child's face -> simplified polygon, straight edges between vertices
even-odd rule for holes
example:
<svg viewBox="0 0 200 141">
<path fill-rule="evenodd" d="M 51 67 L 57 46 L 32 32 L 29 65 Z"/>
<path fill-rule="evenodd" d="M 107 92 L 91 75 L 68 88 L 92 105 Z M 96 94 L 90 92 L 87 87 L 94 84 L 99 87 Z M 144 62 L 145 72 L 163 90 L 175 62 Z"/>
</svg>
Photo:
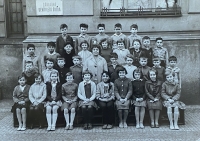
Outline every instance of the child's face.
<svg viewBox="0 0 200 141">
<path fill-rule="evenodd" d="M 130 66 L 132 65 L 133 61 L 133 59 L 131 58 L 126 58 L 126 64 Z"/>
<path fill-rule="evenodd" d="M 117 58 L 110 58 L 111 63 L 113 64 L 117 64 Z"/>
<path fill-rule="evenodd" d="M 42 81 L 42 80 L 41 76 L 37 76 L 39 77 L 35 78 L 35 82 L 36 84 L 40 84 Z"/>
<path fill-rule="evenodd" d="M 114 29 L 115 33 L 119 35 L 120 33 L 121 35 L 122 29 L 121 27 L 120 27 L 115 27 Z"/>
<path fill-rule="evenodd" d="M 139 62 L 141 66 L 146 66 L 147 64 L 147 58 L 141 58 L 140 57 Z"/>
<path fill-rule="evenodd" d="M 118 75 L 119 75 L 120 78 L 124 78 L 126 74 L 126 72 L 124 71 L 119 71 Z"/>
<path fill-rule="evenodd" d="M 163 41 L 161 40 L 157 40 L 156 43 L 157 47 L 162 47 L 163 45 Z"/>
<path fill-rule="evenodd" d="M 99 27 L 98 29 L 100 34 L 104 33 L 105 31 L 104 27 Z"/>
<path fill-rule="evenodd" d="M 170 68 L 171 67 L 175 67 L 177 63 L 178 62 L 171 60 L 173 61 L 169 61 Z"/>
<path fill-rule="evenodd" d="M 103 74 L 102 75 L 102 81 L 106 83 L 106 81 L 107 83 L 109 79 L 110 79 L 108 75 L 105 73 Z"/>
<path fill-rule="evenodd" d="M 72 48 L 73 49 L 71 45 L 69 44 L 67 44 L 64 48 L 65 51 L 67 52 L 71 52 Z"/>
<path fill-rule="evenodd" d="M 67 30 L 69 30 L 65 27 L 66 28 L 61 28 L 60 30 L 62 35 L 65 36 L 67 35 Z"/>
<path fill-rule="evenodd" d="M 88 29 L 84 27 L 80 27 L 80 33 L 84 35 L 86 34 Z"/>
<path fill-rule="evenodd" d="M 81 48 L 82 46 L 82 50 L 86 51 L 88 47 L 87 43 L 82 43 Z"/>
<path fill-rule="evenodd" d="M 95 47 L 95 48 L 92 49 L 92 52 L 94 56 L 100 55 L 99 54 L 99 49 Z"/>
<path fill-rule="evenodd" d="M 25 70 L 28 71 L 32 70 L 33 68 L 33 64 L 31 63 L 26 63 Z"/>
<path fill-rule="evenodd" d="M 26 81 L 25 77 L 21 77 L 18 81 L 19 85 L 24 86 L 26 82 Z"/>
<path fill-rule="evenodd" d="M 69 75 L 71 76 L 67 76 L 66 79 L 67 82 L 72 83 L 74 79 L 73 76 L 74 75 Z"/>
<path fill-rule="evenodd" d="M 135 28 L 131 28 L 130 32 L 133 34 L 137 34 L 137 31 L 139 31 Z"/>
<path fill-rule="evenodd" d="M 108 47 L 108 43 L 109 42 L 106 41 L 102 42 L 102 47 L 103 49 L 107 49 Z"/>
<path fill-rule="evenodd" d="M 35 51 L 36 50 L 32 47 L 29 47 L 27 50 L 27 51 L 29 55 L 33 55 Z"/>
<path fill-rule="evenodd" d="M 49 46 L 47 47 L 49 52 L 52 53 L 54 52 L 55 48 L 53 46 Z"/>
<path fill-rule="evenodd" d="M 140 48 L 140 43 L 138 41 L 134 41 L 133 44 L 133 46 L 135 50 L 139 50 Z"/>
<path fill-rule="evenodd" d="M 155 67 L 159 67 L 161 62 L 160 60 L 156 60 L 154 61 L 153 62 L 153 63 Z"/>
<path fill-rule="evenodd" d="M 91 75 L 88 73 L 89 74 L 84 74 L 83 76 L 83 80 L 88 81 L 91 79 Z"/>
<path fill-rule="evenodd" d="M 81 63 L 80 59 L 74 58 L 73 61 L 74 65 L 79 65 Z"/>
<path fill-rule="evenodd" d="M 119 49 L 124 49 L 124 43 L 120 42 L 117 44 Z"/>
<path fill-rule="evenodd" d="M 166 76 L 166 80 L 171 83 L 174 81 L 174 78 L 172 74 L 170 74 Z"/>
<path fill-rule="evenodd" d="M 141 75 L 140 73 L 136 72 L 134 74 L 134 78 L 138 80 L 140 79 Z"/>
<path fill-rule="evenodd" d="M 156 73 L 153 71 L 151 71 L 149 72 L 150 78 L 152 81 L 156 81 Z"/>
<path fill-rule="evenodd" d="M 150 43 L 150 39 L 144 39 L 143 41 L 143 45 L 146 49 L 148 47 L 149 49 Z"/>
<path fill-rule="evenodd" d="M 113 42 L 112 49 L 113 50 L 118 48 L 118 46 L 116 42 Z"/>
<path fill-rule="evenodd" d="M 52 75 L 51 73 L 50 79 L 51 81 L 56 82 L 58 79 L 58 74 L 57 73 L 53 73 Z"/>
<path fill-rule="evenodd" d="M 57 62 L 58 66 L 62 68 L 63 66 L 64 68 L 65 62 L 64 60 L 63 60 L 58 60 Z"/>
<path fill-rule="evenodd" d="M 48 60 L 47 60 L 46 64 L 46 68 L 50 69 L 53 68 L 54 64 L 54 63 Z"/>
</svg>

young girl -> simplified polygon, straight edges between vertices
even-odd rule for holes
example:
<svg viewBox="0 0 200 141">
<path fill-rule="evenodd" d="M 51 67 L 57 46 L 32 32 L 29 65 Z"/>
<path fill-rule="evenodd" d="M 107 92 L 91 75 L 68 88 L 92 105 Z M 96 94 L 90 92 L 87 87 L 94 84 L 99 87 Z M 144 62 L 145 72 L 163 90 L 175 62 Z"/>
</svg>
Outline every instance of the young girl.
<svg viewBox="0 0 200 141">
<path fill-rule="evenodd" d="M 96 85 L 92 80 L 91 82 L 92 73 L 87 70 L 83 72 L 83 81 L 81 82 L 80 83 L 78 87 L 78 96 L 80 100 L 79 103 L 79 107 L 81 107 L 83 116 L 84 118 L 84 123 L 85 123 L 83 128 L 84 130 L 91 129 L 92 129 L 92 125 L 93 111 L 94 108 L 97 108 L 97 106 L 94 100 L 96 96 Z"/>
<path fill-rule="evenodd" d="M 162 82 L 157 80 L 157 71 L 154 69 L 150 69 L 148 73 L 150 80 L 146 81 L 145 86 L 145 91 L 147 95 L 147 104 L 149 111 L 151 122 L 151 127 L 154 128 L 154 127 L 159 128 L 159 124 L 158 121 L 160 113 L 160 112 L 162 109 L 162 105 L 160 97 L 161 94 Z"/>
<path fill-rule="evenodd" d="M 30 127 L 32 130 L 33 126 L 33 123 L 34 125 L 35 121 L 39 121 L 40 126 L 39 127 L 39 128 L 43 128 L 42 127 L 44 120 L 42 114 L 43 114 L 44 106 L 43 102 L 46 98 L 47 95 L 46 90 L 46 86 L 43 81 L 43 77 L 42 75 L 37 73 L 36 75 L 35 73 L 35 83 L 30 87 L 29 94 L 29 99 L 31 103 L 30 108 L 29 114 L 29 118 L 32 123 Z"/>
<path fill-rule="evenodd" d="M 73 124 L 75 116 L 75 112 L 77 105 L 77 92 L 78 86 L 77 84 L 73 82 L 74 78 L 73 74 L 71 73 L 73 72 L 68 72 L 66 75 L 66 80 L 67 82 L 62 85 L 62 97 L 63 101 L 64 101 L 62 106 L 61 108 L 62 112 L 64 109 L 64 115 L 66 123 L 66 125 L 65 129 L 68 130 L 72 130 L 73 128 Z M 71 111 L 70 119 L 69 118 L 69 111 Z M 70 120 L 70 122 L 68 121 Z"/>
<path fill-rule="evenodd" d="M 169 71 L 168 71 L 164 74 L 166 74 L 166 80 L 162 85 L 162 91 L 161 95 L 164 100 L 163 102 L 163 106 L 166 107 L 167 107 L 167 112 L 170 124 L 170 129 L 174 129 L 179 130 L 178 123 L 179 112 L 179 108 L 181 109 L 185 109 L 185 104 L 183 102 L 179 101 L 181 92 L 180 85 L 174 81 L 174 75 Z M 174 109 L 174 114 L 172 112 L 172 109 Z M 173 122 L 173 119 L 174 119 L 174 124 Z M 173 118 L 173 114 L 174 116 L 174 118 Z"/>
<path fill-rule="evenodd" d="M 62 105 L 61 100 L 61 86 L 62 86 L 58 81 L 58 72 L 56 71 L 52 71 L 50 74 L 50 82 L 48 82 L 46 83 L 47 97 L 47 103 L 45 104 L 46 110 L 46 117 L 48 125 L 47 131 L 54 131 L 55 129 L 57 119 L 58 115 L 57 112 L 58 108 Z"/>
<path fill-rule="evenodd" d="M 101 109 L 102 107 L 103 117 L 103 125 L 102 129 L 111 129 L 113 126 L 113 122 L 114 116 L 113 118 L 114 112 L 114 102 L 113 100 L 115 99 L 114 94 L 114 85 L 111 81 L 110 83 L 110 75 L 107 71 L 103 71 L 102 76 L 102 82 L 98 83 L 97 85 L 96 98 L 98 101 L 98 105 Z"/>
<path fill-rule="evenodd" d="M 28 108 L 29 104 L 28 105 L 29 100 L 28 98 L 28 94 L 30 87 L 29 85 L 26 85 L 26 80 L 24 75 L 18 77 L 18 81 L 19 85 L 18 85 L 14 88 L 13 95 L 14 106 L 16 110 L 17 119 L 18 119 L 19 126 L 17 130 L 20 131 L 20 130 L 22 131 L 26 130 L 26 109 Z"/>
<path fill-rule="evenodd" d="M 84 64 L 86 59 L 91 56 L 92 56 L 92 54 L 89 50 L 88 52 L 89 44 L 86 40 L 85 40 L 81 42 L 80 45 L 82 49 L 78 54 L 82 59 L 82 64 Z"/>
<path fill-rule="evenodd" d="M 131 48 L 130 46 L 130 53 L 134 56 L 134 60 L 133 65 L 137 67 L 140 66 L 139 59 L 141 55 L 142 52 L 141 47 L 142 46 L 140 40 L 136 39 L 134 41 L 133 39 L 132 46 Z"/>
<path fill-rule="evenodd" d="M 109 43 L 107 38 L 102 38 L 104 39 L 101 39 L 99 44 L 101 47 L 101 54 L 100 54 L 108 63 L 110 60 L 110 56 L 109 56 L 112 51 L 113 50 L 109 47 Z"/>
<path fill-rule="evenodd" d="M 118 72 L 119 78 L 115 80 L 114 85 L 114 91 L 116 98 L 117 99 L 115 103 L 118 111 L 119 121 L 119 127 L 122 128 L 126 128 L 128 127 L 126 121 L 126 120 L 128 116 L 129 108 L 130 104 L 130 100 L 129 100 L 132 94 L 132 87 L 131 80 L 127 78 L 126 77 L 127 72 L 125 68 L 121 67 L 122 68 L 119 68 L 117 72 Z"/>
<path fill-rule="evenodd" d="M 143 81 L 142 76 L 142 71 L 141 73 L 140 69 L 135 69 L 133 73 L 133 78 L 134 78 L 132 82 L 133 94 L 133 103 L 135 107 L 136 126 L 137 129 L 142 128 L 142 129 L 144 128 L 143 121 L 145 113 L 146 102 L 145 97 L 146 99 L 145 86 L 145 81 Z"/>
</svg>

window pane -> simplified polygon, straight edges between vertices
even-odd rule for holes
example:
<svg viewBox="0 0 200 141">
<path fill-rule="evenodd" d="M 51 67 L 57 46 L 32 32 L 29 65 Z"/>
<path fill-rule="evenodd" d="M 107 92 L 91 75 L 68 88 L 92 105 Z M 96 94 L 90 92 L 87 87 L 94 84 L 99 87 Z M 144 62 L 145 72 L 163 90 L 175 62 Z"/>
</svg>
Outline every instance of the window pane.
<svg viewBox="0 0 200 141">
<path fill-rule="evenodd" d="M 22 26 L 20 22 L 18 25 L 18 32 L 22 32 Z"/>
<path fill-rule="evenodd" d="M 17 21 L 20 22 L 22 21 L 21 13 L 17 13 L 18 17 L 17 15 Z"/>
<path fill-rule="evenodd" d="M 12 32 L 16 33 L 17 31 L 17 23 L 13 23 L 12 26 Z"/>
<path fill-rule="evenodd" d="M 12 20 L 13 22 L 17 22 L 17 14 L 16 13 L 12 13 Z"/>
<path fill-rule="evenodd" d="M 152 8 L 152 0 L 128 0 L 128 7 L 126 8 L 131 9 L 138 9 L 139 7 L 148 8 Z"/>
<path fill-rule="evenodd" d="M 21 3 L 16 3 L 17 8 L 17 12 L 21 12 Z"/>
</svg>

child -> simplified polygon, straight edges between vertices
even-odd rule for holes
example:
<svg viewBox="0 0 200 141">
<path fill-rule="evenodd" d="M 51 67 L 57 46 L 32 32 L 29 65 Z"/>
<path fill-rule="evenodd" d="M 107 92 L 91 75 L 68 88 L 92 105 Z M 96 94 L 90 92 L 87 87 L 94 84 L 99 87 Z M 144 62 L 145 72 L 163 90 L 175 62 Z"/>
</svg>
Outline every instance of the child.
<svg viewBox="0 0 200 141">
<path fill-rule="evenodd" d="M 38 56 L 35 55 L 35 45 L 33 44 L 28 44 L 27 47 L 27 56 L 26 54 L 23 58 L 23 72 L 25 69 L 25 65 L 27 61 L 32 61 L 33 62 L 33 66 L 39 70 L 40 70 L 39 65 L 39 61 Z"/>
<path fill-rule="evenodd" d="M 141 41 L 140 42 L 142 41 L 142 37 L 138 35 L 137 36 L 138 29 L 138 25 L 136 24 L 132 24 L 130 27 L 131 36 L 130 34 L 128 37 L 128 47 L 127 45 L 128 49 L 132 46 L 133 40 L 137 39 Z"/>
<path fill-rule="evenodd" d="M 70 35 L 67 34 L 68 26 L 65 24 L 61 24 L 60 27 L 61 34 L 56 40 L 56 52 L 60 54 L 62 56 L 64 55 L 62 54 L 66 51 L 64 49 L 66 42 L 71 42 L 69 43 L 73 46 L 72 47 L 75 51 L 76 54 L 77 52 L 77 48 L 74 48 L 73 39 Z"/>
<path fill-rule="evenodd" d="M 80 43 L 80 47 L 83 49 L 77 54 L 82 58 L 82 63 L 83 65 L 85 61 L 88 57 L 92 56 L 92 54 L 89 50 L 88 52 L 89 47 L 89 43 L 85 40 L 84 40 Z"/>
<path fill-rule="evenodd" d="M 42 71 L 47 68 L 45 66 L 45 61 L 49 58 L 51 58 L 54 62 L 54 69 L 56 66 L 57 58 L 60 57 L 60 54 L 55 52 L 55 43 L 53 42 L 48 42 L 47 45 L 48 52 L 44 54 L 43 58 L 41 60 L 42 67 Z"/>
<path fill-rule="evenodd" d="M 112 51 L 112 50 L 109 46 L 108 39 L 104 38 L 101 40 L 100 40 L 99 44 L 101 47 L 101 55 L 108 63 L 110 59 L 109 56 Z"/>
<path fill-rule="evenodd" d="M 94 100 L 95 100 L 96 94 L 96 85 L 92 80 L 91 82 L 92 74 L 92 73 L 87 70 L 83 72 L 83 81 L 81 82 L 80 83 L 78 87 L 78 96 L 80 100 L 79 103 L 79 107 L 81 107 L 83 116 L 84 118 L 84 125 L 83 129 L 85 130 L 90 129 L 88 130 L 92 129 L 92 124 L 93 112 L 94 108 L 97 108 L 97 106 Z"/>
<path fill-rule="evenodd" d="M 108 72 L 106 71 L 105 70 L 102 74 L 102 82 L 98 83 L 97 85 L 96 98 L 99 106 L 102 110 L 103 118 L 103 125 L 102 129 L 111 129 L 113 127 L 113 123 L 114 117 L 113 118 L 114 112 L 114 98 L 115 100 L 114 91 L 114 85 L 111 81 L 110 83 L 110 76 Z"/>
<path fill-rule="evenodd" d="M 169 64 L 168 62 L 169 65 L 166 69 L 166 71 L 171 71 L 174 75 L 174 81 L 180 85 L 180 89 L 181 87 L 181 81 L 180 68 L 179 68 L 176 66 L 177 62 L 177 58 L 174 56 L 170 56 L 168 60 L 169 60 Z"/>
<path fill-rule="evenodd" d="M 47 130 L 48 131 L 55 131 L 55 128 L 58 115 L 57 111 L 60 106 L 62 105 L 61 98 L 61 89 L 62 85 L 58 82 L 58 77 L 59 79 L 58 72 L 56 71 L 52 71 L 50 74 L 50 81 L 46 83 L 47 99 L 46 97 L 47 101 L 45 105 L 46 109 L 46 117 L 48 125 Z"/>
<path fill-rule="evenodd" d="M 120 67 L 123 67 L 117 63 L 118 56 L 117 53 L 110 53 L 110 63 L 108 63 L 108 72 L 110 73 L 111 77 L 110 76 L 110 81 L 114 83 L 114 81 L 118 78 L 119 78 L 117 71 Z"/>
<path fill-rule="evenodd" d="M 126 69 L 127 72 L 126 77 L 132 80 L 133 80 L 133 72 L 137 67 L 133 65 L 133 57 L 134 59 L 133 55 L 129 54 L 127 54 L 125 60 L 126 61 L 126 65 L 122 66 Z"/>
<path fill-rule="evenodd" d="M 126 35 L 122 33 L 122 25 L 120 23 L 116 23 L 118 24 L 115 24 L 114 28 L 115 34 L 114 33 L 111 37 L 111 45 L 113 45 L 113 43 L 118 41 L 119 40 L 124 40 L 124 47 L 127 48 L 127 39 Z"/>
<path fill-rule="evenodd" d="M 59 79 L 61 84 L 64 84 L 66 81 L 66 73 L 69 72 L 69 69 L 65 67 L 64 68 L 65 63 L 65 59 L 61 57 L 57 58 L 57 67 L 58 65 L 57 70 L 59 74 Z"/>
<path fill-rule="evenodd" d="M 179 130 L 178 124 L 179 112 L 179 108 L 181 109 L 185 109 L 185 104 L 182 102 L 177 100 L 181 99 L 180 98 L 181 90 L 179 84 L 177 84 L 174 80 L 174 75 L 169 71 L 168 71 L 164 74 L 166 74 L 166 80 L 162 85 L 162 91 L 161 95 L 164 100 L 163 102 L 163 106 L 166 107 L 167 107 L 167 112 L 170 124 L 170 129 L 174 129 Z M 172 109 L 174 109 L 174 114 L 172 113 Z M 174 122 L 173 124 L 173 120 L 174 118 Z"/>
<path fill-rule="evenodd" d="M 143 53 L 142 52 L 141 44 L 140 40 L 136 39 L 134 40 L 133 41 L 132 47 L 130 47 L 130 53 L 133 54 L 134 58 L 133 65 L 137 67 L 139 67 L 140 66 L 139 59 L 141 55 L 141 54 L 145 54 Z"/>
<path fill-rule="evenodd" d="M 147 66 L 147 62 L 148 60 L 146 56 L 141 55 L 141 57 L 139 59 L 140 66 L 138 67 L 141 71 L 142 72 L 143 80 L 145 81 L 149 80 L 148 73 L 148 71 L 151 69 L 149 68 L 151 67 Z"/>
<path fill-rule="evenodd" d="M 164 82 L 165 80 L 165 68 L 162 66 L 160 66 L 161 62 L 160 58 L 153 58 L 153 64 L 154 64 L 153 68 L 156 70 L 157 70 L 158 73 L 157 78 L 159 81 Z"/>
<path fill-rule="evenodd" d="M 109 40 L 109 36 L 106 34 L 105 33 L 105 24 L 99 24 L 98 23 L 97 28 L 99 32 L 100 33 L 96 35 L 95 38 L 97 40 L 97 44 L 99 44 L 101 40 L 107 38 L 105 39 Z"/>
<path fill-rule="evenodd" d="M 117 62 L 121 65 L 123 65 L 127 62 L 125 62 L 125 58 L 127 54 L 131 54 L 130 53 L 128 49 L 125 49 L 124 44 L 125 46 L 124 41 L 125 40 L 119 40 L 117 41 L 118 49 L 113 50 L 113 52 L 118 54 L 118 58 Z"/>
<path fill-rule="evenodd" d="M 81 64 L 81 57 L 79 55 L 73 56 L 72 60 L 73 59 L 74 66 L 71 66 L 70 69 L 71 73 L 72 72 L 74 78 L 73 81 L 74 83 L 79 84 L 82 80 L 82 72 L 83 68 Z"/>
<path fill-rule="evenodd" d="M 65 52 L 64 52 L 62 57 L 65 58 L 65 67 L 69 69 L 72 65 L 73 66 L 72 58 L 75 54 L 75 52 L 73 48 L 71 43 L 70 42 L 66 42 L 66 43 L 64 47 Z"/>
<path fill-rule="evenodd" d="M 42 75 L 44 79 L 44 83 L 48 82 L 49 81 L 50 83 L 50 74 L 52 71 L 56 71 L 58 70 L 53 69 L 54 64 L 53 59 L 50 58 L 46 60 L 46 68 L 42 73 Z"/>
<path fill-rule="evenodd" d="M 160 58 L 161 60 L 161 66 L 165 67 L 165 69 L 168 64 L 168 53 L 167 49 L 163 47 L 163 39 L 161 37 L 157 37 L 159 38 L 156 38 L 156 46 L 153 50 L 153 58 Z"/>
<path fill-rule="evenodd" d="M 115 102 L 117 110 L 118 110 L 119 122 L 119 127 L 122 128 L 126 128 L 128 127 L 126 121 L 126 120 L 128 116 L 129 108 L 130 104 L 130 100 L 129 100 L 132 94 L 132 87 L 131 80 L 127 78 L 125 76 L 127 73 L 125 68 L 121 67 L 122 68 L 119 68 L 117 72 L 118 72 L 119 78 L 115 80 L 114 85 L 114 91 L 116 99 L 116 102 Z"/>
<path fill-rule="evenodd" d="M 63 103 L 61 108 L 62 112 L 64 109 L 64 118 L 65 116 L 66 125 L 65 129 L 68 130 L 72 130 L 73 128 L 73 124 L 75 116 L 76 109 L 77 105 L 77 93 L 78 85 L 72 81 L 74 80 L 72 72 L 68 72 L 66 75 L 66 81 L 67 81 L 66 83 L 62 85 L 62 95 Z M 70 119 L 69 117 L 69 111 L 71 111 Z"/>
<path fill-rule="evenodd" d="M 133 79 L 132 84 L 133 92 L 132 90 L 133 98 L 133 103 L 135 107 L 136 126 L 137 129 L 142 128 L 142 129 L 144 128 L 143 121 L 145 113 L 146 102 L 145 98 L 146 100 L 145 85 L 145 80 L 144 82 L 142 78 L 142 74 L 140 70 L 141 69 L 135 69 L 133 73 L 133 75 L 134 81 Z"/>
<path fill-rule="evenodd" d="M 16 113 L 19 125 L 18 129 L 16 130 L 18 131 L 22 131 L 26 130 L 26 116 L 27 114 L 26 109 L 27 109 L 29 105 L 28 103 L 29 101 L 28 94 L 30 87 L 30 86 L 26 84 L 26 79 L 24 75 L 22 74 L 23 75 L 18 77 L 18 81 L 19 85 L 17 85 L 14 89 L 13 94 L 14 108 L 16 109 Z"/>
<path fill-rule="evenodd" d="M 84 23 L 80 24 L 80 34 L 76 39 L 76 43 L 78 50 L 79 53 L 81 50 L 81 48 L 80 43 L 85 40 L 88 42 L 89 46 L 88 45 L 88 50 L 90 50 L 91 41 L 91 37 L 87 34 L 88 29 L 88 25 Z"/>
<path fill-rule="evenodd" d="M 44 122 L 43 115 L 44 106 L 43 102 L 46 98 L 47 95 L 46 90 L 46 86 L 43 82 L 43 76 L 40 74 L 35 74 L 35 83 L 32 85 L 31 86 L 29 92 L 29 99 L 31 103 L 30 108 L 29 114 L 29 118 L 28 118 L 32 123 L 30 127 L 32 130 L 33 128 L 33 126 L 36 121 L 39 121 L 40 126 L 38 127 L 41 128 L 42 128 Z"/>
<path fill-rule="evenodd" d="M 146 56 L 148 59 L 147 66 L 152 67 L 153 65 L 152 61 L 153 51 L 151 47 L 150 46 L 150 37 L 146 36 L 145 35 L 142 39 L 142 45 L 143 43 L 142 48 L 143 50 L 141 51 L 145 52 Z"/>
<path fill-rule="evenodd" d="M 160 112 L 162 109 L 162 105 L 160 97 L 161 95 L 162 82 L 157 80 L 157 71 L 154 69 L 150 69 L 148 73 L 150 80 L 146 81 L 145 86 L 145 90 L 147 97 L 147 104 L 149 111 L 150 118 L 151 120 L 151 128 L 155 128 L 153 127 L 159 128 L 159 123 L 158 123 Z"/>
<path fill-rule="evenodd" d="M 38 71 L 35 67 L 34 69 L 33 62 L 31 61 L 26 61 L 25 66 L 25 71 L 21 74 L 23 74 L 26 80 L 26 84 L 31 86 L 33 83 L 34 83 L 35 79 L 34 75 L 39 72 Z"/>
</svg>

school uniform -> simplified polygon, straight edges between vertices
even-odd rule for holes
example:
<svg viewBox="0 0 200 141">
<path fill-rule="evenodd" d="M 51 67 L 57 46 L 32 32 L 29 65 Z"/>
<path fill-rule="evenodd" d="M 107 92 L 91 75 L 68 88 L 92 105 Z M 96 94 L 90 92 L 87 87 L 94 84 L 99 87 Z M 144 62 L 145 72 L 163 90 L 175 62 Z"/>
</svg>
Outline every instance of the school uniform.
<svg viewBox="0 0 200 141">
<path fill-rule="evenodd" d="M 120 65 L 124 65 L 126 62 L 125 63 L 125 58 L 127 54 L 131 54 L 130 53 L 128 49 L 116 49 L 112 51 L 114 52 L 112 53 L 117 53 L 118 57 L 117 61 Z"/>
<path fill-rule="evenodd" d="M 74 81 L 72 81 L 78 85 L 82 80 L 82 73 L 83 67 L 79 64 L 77 65 L 75 65 L 70 67 L 70 71 L 71 71 L 74 77 Z"/>
<path fill-rule="evenodd" d="M 114 81 L 118 78 L 119 78 L 117 71 L 118 69 L 122 67 L 122 66 L 118 64 L 114 67 L 111 63 L 108 63 L 108 72 L 109 72 L 111 76 L 110 81 L 114 83 Z"/>
</svg>

